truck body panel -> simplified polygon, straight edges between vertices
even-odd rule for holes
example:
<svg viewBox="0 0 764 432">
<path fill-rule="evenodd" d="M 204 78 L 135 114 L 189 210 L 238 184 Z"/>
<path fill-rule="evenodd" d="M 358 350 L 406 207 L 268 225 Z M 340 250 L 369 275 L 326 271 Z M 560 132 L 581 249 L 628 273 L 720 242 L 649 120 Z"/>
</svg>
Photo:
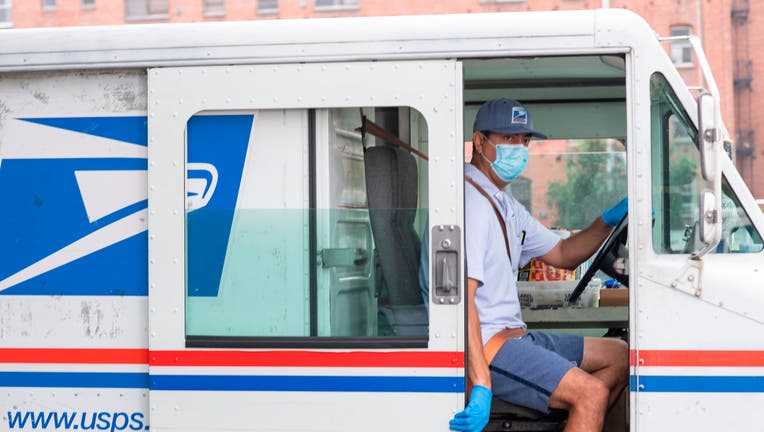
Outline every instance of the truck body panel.
<svg viewBox="0 0 764 432">
<path fill-rule="evenodd" d="M 523 100 L 552 139 L 600 139 L 623 143 L 629 201 L 628 250 L 628 338 L 631 351 L 630 430 L 756 430 L 752 414 L 764 399 L 764 297 L 760 291 L 764 261 L 761 238 L 764 217 L 729 159 L 718 159 L 723 177 L 722 243 L 700 260 L 690 260 L 698 207 L 696 190 L 705 186 L 696 171 L 677 181 L 676 161 L 698 159 L 696 101 L 644 20 L 623 10 L 591 11 L 132 26 L 2 32 L 0 60 L 0 190 L 5 198 L 0 218 L 0 366 L 2 430 L 48 429 L 155 430 L 443 430 L 465 403 L 465 360 L 463 161 L 477 107 L 486 99 L 503 95 Z M 435 233 L 431 249 L 429 274 L 432 290 L 423 293 L 427 304 L 396 304 L 396 294 L 418 297 L 419 287 L 403 287 L 391 272 L 377 227 L 391 215 L 410 224 L 414 234 Z M 399 181 L 415 192 L 413 207 L 373 209 L 373 195 L 386 188 L 366 155 L 385 144 L 357 130 L 362 115 L 369 116 L 430 157 L 400 164 Z M 402 255 L 419 258 L 418 247 L 394 245 Z"/>
</svg>

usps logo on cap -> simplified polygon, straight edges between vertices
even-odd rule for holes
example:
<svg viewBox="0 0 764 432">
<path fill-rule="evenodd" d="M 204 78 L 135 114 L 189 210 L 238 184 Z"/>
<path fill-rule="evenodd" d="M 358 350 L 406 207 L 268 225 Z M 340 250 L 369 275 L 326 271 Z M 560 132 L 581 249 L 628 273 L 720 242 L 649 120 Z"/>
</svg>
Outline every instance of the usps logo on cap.
<svg viewBox="0 0 764 432">
<path fill-rule="evenodd" d="M 528 120 L 526 108 L 522 107 L 512 107 L 511 124 L 527 124 Z"/>
</svg>

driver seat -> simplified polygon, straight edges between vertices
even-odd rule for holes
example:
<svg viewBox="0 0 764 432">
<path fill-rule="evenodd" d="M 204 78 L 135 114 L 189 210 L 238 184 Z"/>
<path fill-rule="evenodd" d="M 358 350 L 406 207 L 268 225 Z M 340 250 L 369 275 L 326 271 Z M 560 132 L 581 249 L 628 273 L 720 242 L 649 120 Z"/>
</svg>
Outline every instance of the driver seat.
<svg viewBox="0 0 764 432">
<path fill-rule="evenodd" d="M 388 145 L 378 145 L 364 149 L 364 160 L 369 217 L 375 248 L 376 288 L 377 286 L 379 335 L 420 337 L 427 334 L 428 316 L 419 287 L 418 279 L 421 245 L 413 225 L 417 208 L 417 165 L 412 155 L 399 147 Z"/>
<path fill-rule="evenodd" d="M 483 431 L 488 432 L 531 431 L 557 431 L 561 422 L 567 419 L 568 412 L 563 410 L 553 410 L 548 414 L 544 413 L 528 408 L 510 403 L 496 397 L 493 397 L 491 405 L 489 421 Z"/>
</svg>

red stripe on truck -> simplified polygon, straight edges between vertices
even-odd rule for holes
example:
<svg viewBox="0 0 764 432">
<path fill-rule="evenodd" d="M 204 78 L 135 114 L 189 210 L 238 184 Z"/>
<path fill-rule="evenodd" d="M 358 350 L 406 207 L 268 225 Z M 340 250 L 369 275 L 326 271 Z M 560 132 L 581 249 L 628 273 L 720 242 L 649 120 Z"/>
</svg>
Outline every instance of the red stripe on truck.
<svg viewBox="0 0 764 432">
<path fill-rule="evenodd" d="M 631 350 L 631 366 L 676 367 L 764 367 L 764 351 L 759 350 L 647 350 Z"/>
<path fill-rule="evenodd" d="M 146 349 L 94 348 L 0 348 L 0 363 L 59 364 L 149 364 L 153 366 L 246 367 L 382 367 L 403 368 L 464 368 L 464 352 L 403 351 L 391 352 L 367 351 L 335 352 L 290 350 L 274 351 L 206 350 L 166 351 L 150 351 Z"/>
<path fill-rule="evenodd" d="M 193 351 L 151 351 L 150 356 L 150 366 L 212 366 L 295 367 L 385 367 L 464 368 L 464 352 L 401 351 L 397 352 L 367 352 L 363 351 L 341 352 L 301 351 L 297 350 L 283 351 L 216 351 L 197 350 Z"/>
<path fill-rule="evenodd" d="M 149 353 L 147 349 L 112 348 L 108 349 L 90 348 L 0 348 L 0 363 L 37 363 L 70 364 L 148 364 Z"/>
</svg>

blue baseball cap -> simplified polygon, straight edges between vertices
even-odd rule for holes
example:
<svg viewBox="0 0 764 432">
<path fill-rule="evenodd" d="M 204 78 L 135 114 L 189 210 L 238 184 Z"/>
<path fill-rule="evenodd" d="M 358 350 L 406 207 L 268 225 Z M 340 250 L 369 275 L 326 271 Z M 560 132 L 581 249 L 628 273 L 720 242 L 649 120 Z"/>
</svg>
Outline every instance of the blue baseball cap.
<svg viewBox="0 0 764 432">
<path fill-rule="evenodd" d="M 504 98 L 485 102 L 480 108 L 476 116 L 473 126 L 473 131 L 488 131 L 505 134 L 515 134 L 530 135 L 542 139 L 547 139 L 547 136 L 534 130 L 532 117 L 524 105 L 516 101 Z"/>
</svg>

